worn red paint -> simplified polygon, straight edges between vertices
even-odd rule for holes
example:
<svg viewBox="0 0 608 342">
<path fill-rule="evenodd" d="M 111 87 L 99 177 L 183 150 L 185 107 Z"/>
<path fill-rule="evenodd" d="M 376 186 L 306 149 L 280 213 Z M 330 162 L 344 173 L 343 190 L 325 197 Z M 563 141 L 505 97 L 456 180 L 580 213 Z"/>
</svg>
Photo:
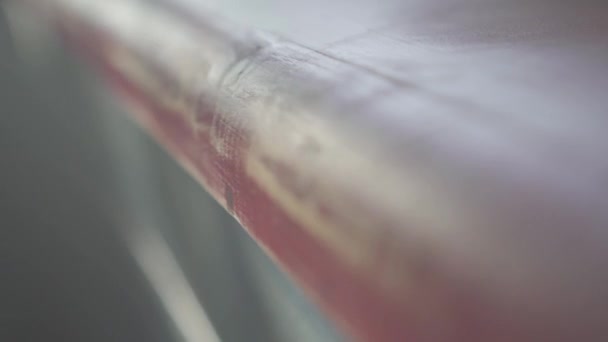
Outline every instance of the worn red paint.
<svg viewBox="0 0 608 342">
<path fill-rule="evenodd" d="M 77 36 L 71 35 L 67 37 L 102 70 L 112 86 L 128 102 L 133 101 L 144 109 L 145 117 L 136 117 L 177 159 L 188 165 L 187 169 L 193 171 L 196 179 L 203 179 L 207 188 L 214 197 L 228 209 L 225 189 L 231 189 L 231 212 L 238 217 L 245 228 L 261 243 L 274 259 L 299 281 L 303 288 L 335 317 L 337 322 L 360 339 L 374 341 L 390 341 L 396 338 L 416 340 L 414 328 L 408 325 L 408 308 L 401 305 L 375 289 L 368 274 L 357 274 L 340 262 L 332 251 L 309 235 L 304 229 L 294 222 L 248 176 L 240 163 L 248 149 L 247 133 L 242 131 L 231 131 L 236 138 L 232 140 L 235 157 L 229 159 L 217 154 L 211 146 L 208 134 L 196 132 L 184 118 L 168 111 L 160 104 L 148 96 L 104 59 L 104 52 L 112 46 L 112 40 L 95 33 L 82 31 Z M 202 107 L 200 111 L 207 112 L 208 108 Z M 226 178 L 231 184 L 225 183 Z"/>
<path fill-rule="evenodd" d="M 525 341 L 596 340 L 604 331 L 607 307 L 600 304 L 605 292 L 603 233 L 607 220 L 601 208 L 607 201 L 601 189 L 604 176 L 599 171 L 608 164 L 604 148 L 608 143 L 597 127 L 607 127 L 600 113 L 608 107 L 605 99 L 593 95 L 605 81 L 600 58 L 606 30 L 604 6 L 582 8 L 592 27 L 571 15 L 578 6 L 552 6 L 547 15 L 542 6 L 460 1 L 460 15 L 440 14 L 436 21 L 431 20 L 441 4 L 404 0 L 405 30 L 395 25 L 338 43 L 323 51 L 290 41 L 256 50 L 256 44 L 244 47 L 245 57 L 234 61 L 252 64 L 231 94 L 226 107 L 214 93 L 188 89 L 185 108 L 195 111 L 189 114 L 166 104 L 182 96 L 172 77 L 152 59 L 153 48 L 135 49 L 131 42 L 98 28 L 76 15 L 61 17 L 69 38 L 103 71 L 111 86 L 137 107 L 136 118 L 224 205 L 280 264 L 355 338 L 373 341 Z M 189 17 L 188 25 L 196 34 L 185 37 L 191 46 L 219 45 L 217 53 L 228 58 L 240 51 L 239 39 Z M 284 149 L 267 158 L 257 138 L 274 135 L 273 127 L 286 128 L 290 134 L 276 136 L 297 140 L 292 149 Z M 114 52 L 125 52 L 135 65 L 143 66 L 156 85 L 142 84 L 113 60 Z M 587 92 L 567 91 L 553 79 L 566 66 L 588 76 L 579 84 Z M 254 152 L 283 194 L 263 184 L 246 167 Z M 330 168 L 357 169 L 356 179 L 364 183 L 342 182 L 347 177 Z M 313 183 L 333 186 L 327 192 L 307 193 L 307 187 Z M 315 169 L 297 162 L 307 154 L 317 156 Z M 390 18 L 393 9 L 389 5 L 381 21 L 368 23 L 370 29 Z M 266 120 L 285 120 L 288 124 L 255 127 Z M 573 244 L 575 252 L 563 253 L 564 239 Z M 306 196 L 313 196 L 315 210 L 309 210 Z M 568 156 L 569 149 L 580 152 L 574 157 Z M 224 51 L 223 39 L 233 51 Z M 537 120 L 541 113 L 552 120 Z M 181 15 L 167 14 L 180 22 Z M 372 2 L 361 4 L 376 10 Z"/>
</svg>

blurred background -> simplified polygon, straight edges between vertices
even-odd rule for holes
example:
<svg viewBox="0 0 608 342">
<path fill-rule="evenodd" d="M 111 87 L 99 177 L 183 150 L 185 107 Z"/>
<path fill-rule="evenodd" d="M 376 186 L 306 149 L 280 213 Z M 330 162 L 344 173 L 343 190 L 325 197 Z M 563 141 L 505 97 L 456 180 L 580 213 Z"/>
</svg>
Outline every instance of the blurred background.
<svg viewBox="0 0 608 342">
<path fill-rule="evenodd" d="M 155 143 L 131 121 L 110 95 L 102 91 L 96 78 L 74 58 L 65 52 L 59 39 L 40 18 L 32 16 L 19 2 L 0 2 L 0 230 L 0 341 L 191 341 L 219 339 L 225 341 L 336 341 L 341 339 L 322 315 L 269 259 L 235 221 Z"/>
</svg>

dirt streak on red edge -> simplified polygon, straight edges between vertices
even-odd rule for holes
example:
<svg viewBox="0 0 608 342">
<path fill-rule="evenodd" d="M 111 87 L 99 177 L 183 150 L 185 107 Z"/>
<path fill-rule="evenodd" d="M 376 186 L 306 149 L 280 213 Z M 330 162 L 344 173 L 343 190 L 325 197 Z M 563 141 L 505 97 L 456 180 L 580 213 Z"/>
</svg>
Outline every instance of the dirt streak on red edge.
<svg viewBox="0 0 608 342">
<path fill-rule="evenodd" d="M 237 152 L 231 159 L 218 154 L 211 146 L 209 134 L 197 132 L 183 115 L 177 115 L 164 108 L 163 104 L 148 95 L 112 65 L 105 54 L 116 44 L 112 39 L 86 27 L 80 27 L 77 34 L 72 30 L 63 30 L 65 37 L 77 50 L 102 71 L 112 88 L 123 97 L 135 102 L 144 109 L 146 128 L 177 160 L 187 164 L 187 169 L 203 182 L 208 191 L 224 206 L 234 214 L 255 239 L 303 288 L 330 316 L 335 322 L 356 339 L 371 341 L 417 340 L 413 326 L 408 323 L 408 310 L 400 303 L 392 300 L 372 283 L 371 275 L 355 272 L 341 261 L 329 247 L 316 239 L 291 219 L 284 210 L 249 177 L 244 167 L 244 161 L 248 152 L 248 133 L 237 127 L 223 130 L 233 135 L 230 148 Z M 199 110 L 209 111 L 208 107 Z"/>
</svg>

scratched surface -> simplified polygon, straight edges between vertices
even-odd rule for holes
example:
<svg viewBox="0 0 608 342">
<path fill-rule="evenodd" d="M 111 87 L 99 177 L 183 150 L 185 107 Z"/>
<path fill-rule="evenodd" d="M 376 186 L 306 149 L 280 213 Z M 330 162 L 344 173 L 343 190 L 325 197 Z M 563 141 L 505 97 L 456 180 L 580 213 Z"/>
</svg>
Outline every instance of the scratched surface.
<svg viewBox="0 0 608 342">
<path fill-rule="evenodd" d="M 53 4 L 67 38 L 102 69 L 115 88 L 126 97 L 138 119 L 259 241 L 350 334 L 363 340 L 466 341 L 544 341 L 597 340 L 608 335 L 608 251 L 608 153 L 608 97 L 608 5 L 600 1 L 341 1 L 214 1 L 158 0 L 153 4 L 132 0 L 96 2 L 84 0 L 53 0 Z"/>
</svg>

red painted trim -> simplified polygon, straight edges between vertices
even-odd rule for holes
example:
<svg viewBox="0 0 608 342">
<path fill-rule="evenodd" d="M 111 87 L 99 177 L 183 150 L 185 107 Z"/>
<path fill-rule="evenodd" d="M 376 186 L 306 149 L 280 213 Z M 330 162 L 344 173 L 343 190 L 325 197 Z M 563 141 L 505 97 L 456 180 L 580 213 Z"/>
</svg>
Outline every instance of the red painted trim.
<svg viewBox="0 0 608 342">
<path fill-rule="evenodd" d="M 593 340 L 606 335 L 607 307 L 599 302 L 606 298 L 605 251 L 606 203 L 604 175 L 599 171 L 608 164 L 605 135 L 595 127 L 607 102 L 594 95 L 602 84 L 603 26 L 594 34 L 584 25 L 571 31 L 568 19 L 577 7 L 546 6 L 559 12 L 537 11 L 545 7 L 516 5 L 504 15 L 491 3 L 464 0 L 458 15 L 439 15 L 440 27 L 455 28 L 454 41 L 446 46 L 445 35 L 429 32 L 429 39 L 394 30 L 395 39 L 376 31 L 329 52 L 217 23 L 216 18 L 184 14 L 170 8 L 157 8 L 144 1 L 53 0 L 60 27 L 83 55 L 93 62 L 125 102 L 137 108 L 132 113 L 211 194 L 234 215 L 269 254 L 325 309 L 333 320 L 356 339 L 371 341 L 552 341 Z M 569 98 L 554 78 L 564 67 L 582 70 L 581 78 L 600 75 Z M 409 18 L 428 16 L 444 5 L 438 1 L 412 1 Z M 544 40 L 545 21 L 564 26 Z M 490 14 L 503 23 L 487 34 Z M 530 27 L 543 34 L 532 40 L 520 28 Z M 547 112 L 536 118 L 527 112 L 544 108 Z M 423 33 L 429 28 L 415 20 Z M 544 58 L 554 62 L 539 67 Z M 539 117 L 551 118 L 541 125 Z"/>
<path fill-rule="evenodd" d="M 133 83 L 106 59 L 104 53 L 113 43 L 112 38 L 82 29 L 77 36 L 70 35 L 69 39 L 103 72 L 113 89 L 128 103 L 135 104 L 143 110 L 137 110 L 135 117 L 178 160 L 187 168 L 226 209 L 237 217 L 243 226 L 288 273 L 292 275 L 315 301 L 329 312 L 336 322 L 358 339 L 372 341 L 416 340 L 414 328 L 407 323 L 410 310 L 378 290 L 369 275 L 357 273 L 340 261 L 332 251 L 295 222 L 253 181 L 249 178 L 241 162 L 248 148 L 247 132 L 229 127 L 218 128 L 230 132 L 233 136 L 231 149 L 238 151 L 235 157 L 229 159 L 219 155 L 211 145 L 209 134 L 194 131 L 184 117 L 167 110 Z M 232 188 L 221 180 L 230 178 L 231 184 L 238 184 L 238 188 Z M 199 110 L 204 111 L 212 110 L 207 107 Z"/>
</svg>

